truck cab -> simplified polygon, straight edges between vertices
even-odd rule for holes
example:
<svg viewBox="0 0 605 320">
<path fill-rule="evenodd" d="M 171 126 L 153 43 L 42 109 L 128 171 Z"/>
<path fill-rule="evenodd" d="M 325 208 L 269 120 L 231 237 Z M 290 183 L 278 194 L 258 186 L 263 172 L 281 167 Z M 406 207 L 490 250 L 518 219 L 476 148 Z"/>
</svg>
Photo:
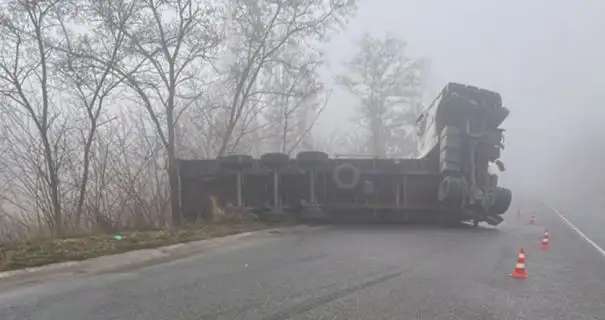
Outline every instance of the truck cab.
<svg viewBox="0 0 605 320">
<path fill-rule="evenodd" d="M 504 148 L 503 137 L 504 130 L 499 127 L 509 114 L 509 110 L 502 105 L 502 99 L 499 93 L 471 86 L 455 83 L 448 83 L 433 102 L 418 118 L 417 123 L 418 158 L 424 158 L 439 153 L 439 172 L 442 178 L 438 192 L 440 200 L 446 208 L 461 208 L 474 215 L 476 221 L 486 221 L 491 224 L 499 224 L 503 219 L 499 216 L 507 210 L 512 199 L 510 190 L 499 187 L 497 173 L 504 170 L 504 165 L 500 159 L 501 150 Z"/>
</svg>

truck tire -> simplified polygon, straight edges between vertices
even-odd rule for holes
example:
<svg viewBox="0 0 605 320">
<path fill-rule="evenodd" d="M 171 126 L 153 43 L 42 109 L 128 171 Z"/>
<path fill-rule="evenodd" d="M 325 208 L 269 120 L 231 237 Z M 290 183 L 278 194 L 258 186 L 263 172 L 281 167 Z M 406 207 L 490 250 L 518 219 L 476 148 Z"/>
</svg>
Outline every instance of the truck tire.
<svg viewBox="0 0 605 320">
<path fill-rule="evenodd" d="M 289 156 L 283 153 L 267 153 L 262 155 L 260 159 L 262 164 L 268 167 L 274 168 L 283 167 L 288 164 L 289 160 Z"/>
<path fill-rule="evenodd" d="M 231 154 L 220 158 L 220 163 L 221 167 L 226 169 L 233 170 L 240 170 L 251 167 L 253 163 L 253 158 L 249 155 Z"/>
<path fill-rule="evenodd" d="M 495 198 L 494 204 L 492 206 L 489 210 L 491 214 L 500 215 L 504 214 L 509 208 L 512 201 L 512 193 L 510 189 L 497 187 L 494 194 Z"/>
<path fill-rule="evenodd" d="M 317 167 L 328 161 L 329 157 L 327 153 L 319 151 L 304 151 L 298 153 L 296 157 L 297 161 L 304 166 L 311 167 Z"/>
<path fill-rule="evenodd" d="M 352 189 L 356 187 L 359 182 L 360 178 L 360 173 L 358 169 L 353 165 L 349 163 L 344 163 L 339 165 L 334 169 L 333 174 L 333 179 L 337 186 L 342 189 Z"/>
<path fill-rule="evenodd" d="M 463 178 L 459 178 L 452 176 L 445 176 L 442 180 L 439 186 L 438 193 L 438 198 L 440 202 L 457 207 L 462 205 L 463 200 L 466 189 L 466 183 Z"/>
</svg>

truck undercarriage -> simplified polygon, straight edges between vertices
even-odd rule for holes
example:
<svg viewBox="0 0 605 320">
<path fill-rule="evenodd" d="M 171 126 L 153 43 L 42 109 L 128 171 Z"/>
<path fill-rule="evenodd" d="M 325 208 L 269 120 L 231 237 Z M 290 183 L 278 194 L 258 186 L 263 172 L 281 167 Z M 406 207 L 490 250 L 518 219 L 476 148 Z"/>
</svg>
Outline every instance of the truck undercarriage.
<svg viewBox="0 0 605 320">
<path fill-rule="evenodd" d="M 498 186 L 497 175 L 490 171 L 490 165 L 501 171 L 505 168 L 499 159 L 503 144 L 503 130 L 498 128 L 509 114 L 498 93 L 466 85 L 449 83 L 434 101 L 417 119 L 418 155 L 413 158 L 331 157 L 320 151 L 302 151 L 292 158 L 283 153 L 267 153 L 256 159 L 248 155 L 228 155 L 219 159 L 207 160 L 180 160 L 181 201 L 184 218 L 191 219 L 208 216 L 213 202 L 246 209 L 261 216 L 274 216 L 293 215 L 306 220 L 361 220 L 445 223 L 471 221 L 477 224 L 484 221 L 491 225 L 499 225 L 512 200 L 510 190 Z"/>
</svg>

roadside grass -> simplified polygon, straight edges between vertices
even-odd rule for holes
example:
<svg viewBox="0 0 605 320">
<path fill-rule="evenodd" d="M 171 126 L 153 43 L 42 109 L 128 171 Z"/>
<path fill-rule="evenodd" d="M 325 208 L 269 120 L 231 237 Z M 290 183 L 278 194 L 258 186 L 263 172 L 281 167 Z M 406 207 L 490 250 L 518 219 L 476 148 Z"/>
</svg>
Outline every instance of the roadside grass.
<svg viewBox="0 0 605 320">
<path fill-rule="evenodd" d="M 163 229 L 144 231 L 126 231 L 113 234 L 100 234 L 79 236 L 56 239 L 32 239 L 24 242 L 9 245 L 0 243 L 0 271 L 6 271 L 33 267 L 62 262 L 83 260 L 100 256 L 121 253 L 134 250 L 155 248 L 174 244 L 225 236 L 245 232 L 287 225 L 292 222 L 268 223 L 247 221 L 236 223 L 232 222 L 224 223 L 213 223 L 174 230 Z"/>
</svg>

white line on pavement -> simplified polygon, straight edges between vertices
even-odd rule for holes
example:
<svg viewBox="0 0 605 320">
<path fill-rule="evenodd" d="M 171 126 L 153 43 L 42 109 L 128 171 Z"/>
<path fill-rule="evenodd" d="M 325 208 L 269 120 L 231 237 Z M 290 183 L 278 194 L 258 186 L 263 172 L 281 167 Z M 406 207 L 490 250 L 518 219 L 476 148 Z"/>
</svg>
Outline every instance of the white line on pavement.
<svg viewBox="0 0 605 320">
<path fill-rule="evenodd" d="M 581 237 L 596 249 L 601 255 L 605 257 L 605 250 L 598 245 L 593 241 L 574 225 L 558 210 L 549 204 L 547 203 L 545 204 L 554 212 L 573 230 Z"/>
</svg>

